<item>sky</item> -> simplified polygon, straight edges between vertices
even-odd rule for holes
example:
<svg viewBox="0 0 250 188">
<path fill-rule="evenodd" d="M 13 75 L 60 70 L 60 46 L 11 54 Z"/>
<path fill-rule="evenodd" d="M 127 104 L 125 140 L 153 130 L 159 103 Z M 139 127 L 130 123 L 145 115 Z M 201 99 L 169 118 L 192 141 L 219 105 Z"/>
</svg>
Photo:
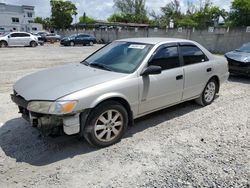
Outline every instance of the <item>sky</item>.
<svg viewBox="0 0 250 188">
<path fill-rule="evenodd" d="M 104 20 L 108 18 L 112 13 L 117 12 L 113 5 L 113 0 L 71 0 L 71 3 L 72 2 L 76 5 L 78 14 L 77 17 L 82 16 L 85 11 L 86 15 L 95 19 L 102 20 Z M 35 6 L 35 12 L 36 16 L 43 17 L 43 18 L 51 16 L 50 15 L 50 7 L 49 0 L 0 0 L 0 3 L 3 3 L 17 5 L 30 5 Z M 166 4 L 170 2 L 170 0 L 146 0 L 146 4 L 147 10 L 152 11 L 153 9 L 156 13 L 160 13 L 160 7 L 162 7 L 166 5 Z M 225 9 L 230 10 L 231 0 L 212 0 L 213 4 L 215 5 Z M 183 12 L 185 11 L 187 6 L 187 2 L 190 1 L 194 3 L 195 4 L 199 4 L 199 0 L 180 0 L 181 8 Z"/>
</svg>

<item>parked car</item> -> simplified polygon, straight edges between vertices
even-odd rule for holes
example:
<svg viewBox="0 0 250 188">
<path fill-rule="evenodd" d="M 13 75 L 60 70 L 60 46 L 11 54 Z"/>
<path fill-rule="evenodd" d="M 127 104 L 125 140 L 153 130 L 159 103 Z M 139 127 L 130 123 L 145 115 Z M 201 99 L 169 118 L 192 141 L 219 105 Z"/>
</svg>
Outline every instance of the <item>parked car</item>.
<svg viewBox="0 0 250 188">
<path fill-rule="evenodd" d="M 42 46 L 43 46 L 45 41 L 44 42 L 44 37 L 43 37 L 38 34 L 33 33 L 33 35 L 37 37 L 38 39 L 38 44 Z"/>
<path fill-rule="evenodd" d="M 221 85 L 228 77 L 227 60 L 223 57 L 218 57 L 213 55 L 198 43 L 189 40 L 165 38 L 135 38 L 114 41 L 86 58 L 81 63 L 71 64 L 38 72 L 25 77 L 16 82 L 14 86 L 14 92 L 11 96 L 13 101 L 17 104 L 22 115 L 35 126 L 48 133 L 50 131 L 63 130 L 67 135 L 78 134 L 83 137 L 90 143 L 96 146 L 103 147 L 108 146 L 117 142 L 121 139 L 126 130 L 127 126 L 133 124 L 133 120 L 137 118 L 158 110 L 183 102 L 195 99 L 200 104 L 204 106 L 209 105 L 214 101 L 216 93 L 218 93 Z"/>
<path fill-rule="evenodd" d="M 38 44 L 38 38 L 35 36 L 29 33 L 25 32 L 9 32 L 11 33 L 6 33 L 2 36 L 0 38 L 0 47 L 15 46 L 27 46 L 36 47 Z"/>
<path fill-rule="evenodd" d="M 229 71 L 230 73 L 243 75 L 250 76 L 250 43 L 243 44 L 240 48 L 230 52 L 226 53 L 225 56 L 227 58 L 229 66 Z"/>
<path fill-rule="evenodd" d="M 61 36 L 55 33 L 49 33 L 45 35 L 45 42 L 56 42 L 61 40 Z"/>
<path fill-rule="evenodd" d="M 84 45 L 88 45 L 92 46 L 97 42 L 95 37 L 92 36 L 87 34 L 74 34 L 76 35 L 72 35 L 68 37 L 64 37 L 61 41 L 60 44 L 66 46 Z"/>
</svg>

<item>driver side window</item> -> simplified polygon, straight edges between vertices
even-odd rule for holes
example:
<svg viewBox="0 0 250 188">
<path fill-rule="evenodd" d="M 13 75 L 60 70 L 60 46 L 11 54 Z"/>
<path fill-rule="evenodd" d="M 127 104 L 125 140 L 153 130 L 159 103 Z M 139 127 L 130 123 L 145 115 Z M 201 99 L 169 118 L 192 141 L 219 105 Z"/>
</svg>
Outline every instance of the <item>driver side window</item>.
<svg viewBox="0 0 250 188">
<path fill-rule="evenodd" d="M 178 51 L 178 47 L 176 46 L 171 46 L 173 47 L 168 47 L 162 48 L 156 51 L 156 52 L 152 59 L 149 63 L 149 67 L 151 65 L 159 66 L 164 70 L 175 68 L 180 66 L 179 55 Z"/>
</svg>

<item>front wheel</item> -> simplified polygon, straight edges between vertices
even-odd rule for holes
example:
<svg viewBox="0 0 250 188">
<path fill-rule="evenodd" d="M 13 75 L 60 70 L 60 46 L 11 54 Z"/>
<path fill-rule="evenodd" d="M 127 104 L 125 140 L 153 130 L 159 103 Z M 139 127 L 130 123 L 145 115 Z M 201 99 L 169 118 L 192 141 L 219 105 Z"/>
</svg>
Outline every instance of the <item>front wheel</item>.
<svg viewBox="0 0 250 188">
<path fill-rule="evenodd" d="M 90 41 L 89 44 L 91 46 L 95 45 L 94 44 L 93 41 Z"/>
<path fill-rule="evenodd" d="M 3 41 L 0 41 L 0 47 L 3 48 L 8 46 L 7 42 Z"/>
<path fill-rule="evenodd" d="M 197 100 L 196 98 L 196 102 L 201 105 L 204 106 L 210 105 L 214 100 L 216 95 L 217 90 L 218 92 L 218 86 L 219 88 L 217 81 L 213 78 L 211 79 L 210 79 L 206 85 L 204 90 L 203 91 L 201 95 Z"/>
<path fill-rule="evenodd" d="M 72 40 L 70 43 L 70 46 L 75 46 L 75 44 Z"/>
<path fill-rule="evenodd" d="M 85 126 L 83 131 L 84 138 L 91 144 L 98 147 L 105 147 L 113 144 L 117 142 L 121 139 L 127 128 L 128 122 L 128 114 L 126 110 L 120 103 L 113 101 L 107 101 L 109 102 L 105 102 L 93 109 L 88 118 Z"/>
</svg>

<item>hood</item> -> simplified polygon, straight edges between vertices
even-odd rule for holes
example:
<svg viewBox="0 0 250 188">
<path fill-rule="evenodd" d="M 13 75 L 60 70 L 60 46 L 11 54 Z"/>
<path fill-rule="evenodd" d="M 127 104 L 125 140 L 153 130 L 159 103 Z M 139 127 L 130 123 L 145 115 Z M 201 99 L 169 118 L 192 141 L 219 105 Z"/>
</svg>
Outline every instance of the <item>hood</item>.
<svg viewBox="0 0 250 188">
<path fill-rule="evenodd" d="M 225 57 L 232 59 L 236 61 L 243 62 L 245 63 L 250 62 L 250 53 L 237 51 L 232 51 L 227 53 L 226 52 Z"/>
<path fill-rule="evenodd" d="M 19 80 L 14 84 L 14 89 L 17 93 L 28 101 L 33 100 L 55 100 L 64 96 L 83 89 L 116 79 L 126 76 L 126 74 L 119 73 L 113 72 L 97 69 L 78 63 L 79 64 L 71 64 L 59 67 L 49 69 L 45 70 L 26 76 Z"/>
</svg>

